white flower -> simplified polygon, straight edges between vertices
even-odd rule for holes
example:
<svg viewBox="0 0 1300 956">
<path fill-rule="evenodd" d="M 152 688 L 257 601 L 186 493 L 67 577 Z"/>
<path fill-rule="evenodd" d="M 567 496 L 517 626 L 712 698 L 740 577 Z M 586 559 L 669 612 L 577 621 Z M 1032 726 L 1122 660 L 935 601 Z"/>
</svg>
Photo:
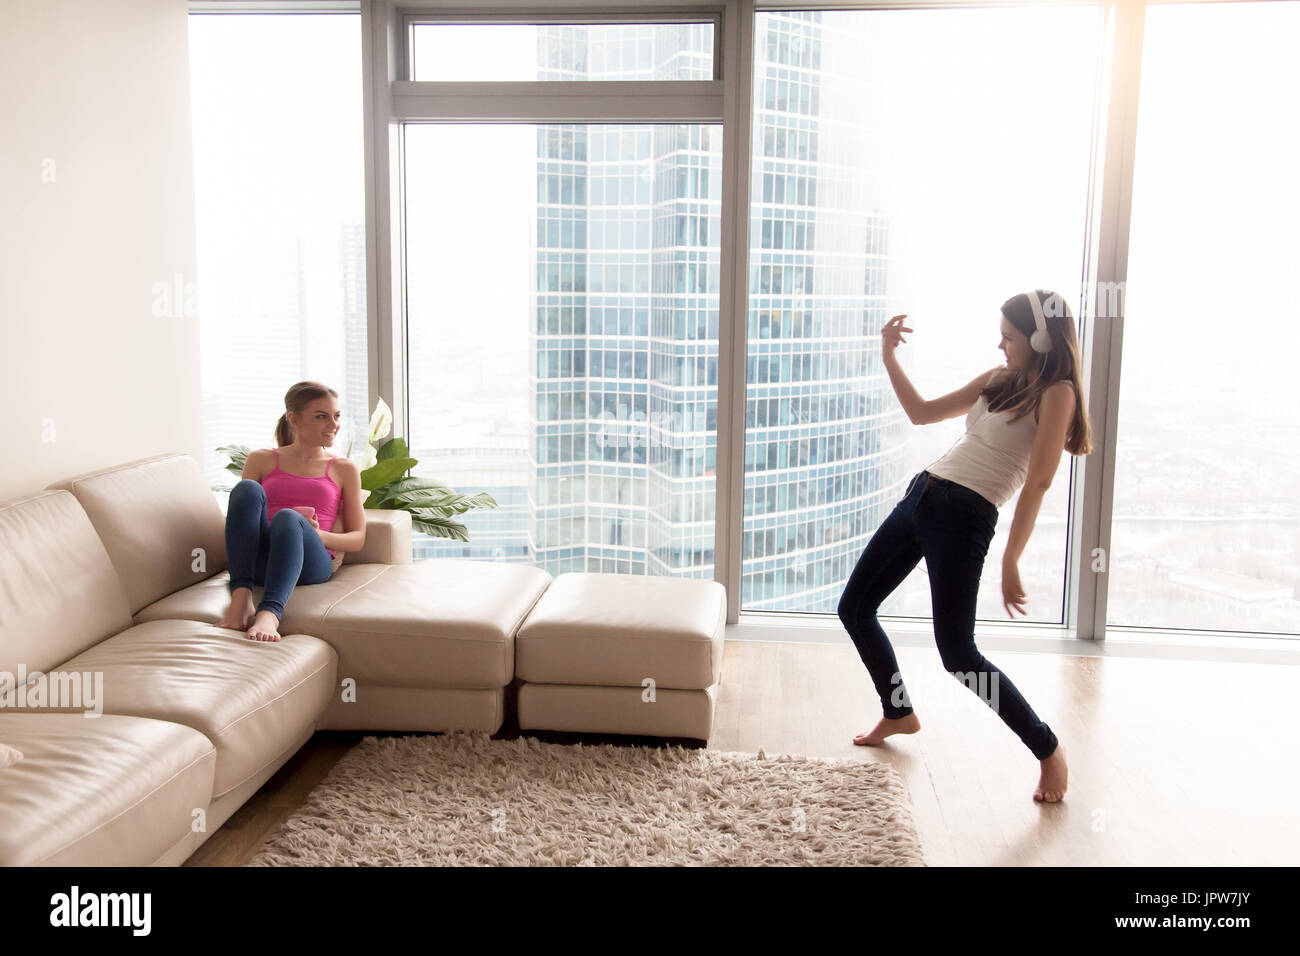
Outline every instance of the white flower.
<svg viewBox="0 0 1300 956">
<path fill-rule="evenodd" d="M 372 443 L 386 437 L 390 434 L 392 426 L 392 415 L 391 410 L 384 400 L 380 397 L 369 423 L 369 434 L 368 441 Z M 370 464 L 375 463 L 371 460 Z"/>
</svg>

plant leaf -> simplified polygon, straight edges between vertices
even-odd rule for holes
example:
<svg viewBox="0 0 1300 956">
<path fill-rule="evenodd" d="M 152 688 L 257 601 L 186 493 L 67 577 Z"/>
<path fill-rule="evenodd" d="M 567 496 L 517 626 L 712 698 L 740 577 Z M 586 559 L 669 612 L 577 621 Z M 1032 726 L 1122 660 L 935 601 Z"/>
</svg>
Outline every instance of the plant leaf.
<svg viewBox="0 0 1300 956">
<path fill-rule="evenodd" d="M 404 457 L 379 461 L 373 466 L 361 472 L 362 488 L 372 491 L 382 487 L 400 476 L 406 471 L 417 463 L 415 459 Z"/>
<path fill-rule="evenodd" d="M 436 480 L 414 476 L 397 479 L 375 490 L 376 497 L 374 500 L 378 502 L 393 500 L 402 494 L 413 491 L 438 490 L 444 490 L 450 493 L 453 490 Z"/>
<path fill-rule="evenodd" d="M 415 491 L 398 495 L 397 499 L 407 506 L 432 509 L 445 513 L 462 513 L 478 508 L 495 508 L 498 504 L 486 493 L 463 494 L 440 490 L 438 491 Z"/>
<path fill-rule="evenodd" d="M 429 535 L 436 537 L 453 539 L 465 542 L 469 541 L 468 532 L 464 525 L 458 523 L 446 517 L 436 516 L 416 515 L 413 511 L 412 516 L 412 524 L 415 529 Z"/>
<path fill-rule="evenodd" d="M 407 458 L 411 456 L 405 439 L 398 437 L 393 437 L 377 450 L 377 457 L 378 461 L 382 461 L 397 457 Z"/>
<path fill-rule="evenodd" d="M 237 475 L 242 474 L 250 450 L 246 445 L 234 444 L 219 446 L 214 450 L 228 455 L 232 461 L 225 468 Z"/>
</svg>

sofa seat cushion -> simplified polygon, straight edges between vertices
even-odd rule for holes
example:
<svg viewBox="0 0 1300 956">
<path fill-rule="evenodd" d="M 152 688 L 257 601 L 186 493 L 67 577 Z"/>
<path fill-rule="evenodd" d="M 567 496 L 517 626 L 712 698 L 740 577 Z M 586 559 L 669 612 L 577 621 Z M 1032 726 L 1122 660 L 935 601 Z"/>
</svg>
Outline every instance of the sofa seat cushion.
<svg viewBox="0 0 1300 956">
<path fill-rule="evenodd" d="M 649 677 L 660 687 L 693 690 L 705 689 L 720 681 L 726 614 L 726 590 L 717 581 L 628 574 L 567 573 L 557 576 L 518 631 L 516 642 L 516 675 L 526 682 L 639 687 Z"/>
<path fill-rule="evenodd" d="M 383 572 L 387 564 L 344 564 L 327 581 L 319 584 L 296 586 L 291 593 L 279 629 L 281 634 L 295 633 L 314 634 L 328 609 L 341 599 Z M 160 620 L 184 620 L 215 624 L 229 605 L 229 571 L 223 571 L 207 579 L 175 592 L 138 611 L 134 617 L 136 624 Z M 261 600 L 265 588 L 259 586 L 252 589 L 254 606 Z"/>
<path fill-rule="evenodd" d="M 113 715 L 89 719 L 79 714 L 20 714 L 0 712 L 0 738 L 24 753 L 22 760 L 0 772 L 0 866 L 33 865 L 149 865 L 191 833 L 196 811 L 209 807 L 217 753 L 209 739 L 192 728 L 169 722 Z"/>
<path fill-rule="evenodd" d="M 132 627 L 60 665 L 58 672 L 102 673 L 102 712 L 151 718 L 178 723 L 202 732 L 216 747 L 216 767 L 212 795 L 215 800 L 263 768 L 315 724 L 327 706 L 335 686 L 337 656 L 328 644 L 312 636 L 285 634 L 279 642 L 254 642 L 239 632 L 190 621 L 154 621 Z"/>
<path fill-rule="evenodd" d="M 359 684 L 423 688 L 499 688 L 508 685 L 514 677 L 514 636 L 520 624 L 550 583 L 551 575 L 532 566 L 461 559 L 430 559 L 406 565 L 385 566 L 380 574 L 333 603 L 311 633 L 330 643 L 339 654 L 339 681 L 353 678 Z"/>
</svg>

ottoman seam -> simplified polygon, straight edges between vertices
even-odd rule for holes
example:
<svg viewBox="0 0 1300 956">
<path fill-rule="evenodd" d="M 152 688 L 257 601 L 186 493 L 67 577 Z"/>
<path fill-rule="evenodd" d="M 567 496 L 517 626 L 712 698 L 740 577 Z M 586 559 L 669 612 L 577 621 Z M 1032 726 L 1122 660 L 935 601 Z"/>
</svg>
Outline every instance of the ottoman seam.
<svg viewBox="0 0 1300 956">
<path fill-rule="evenodd" d="M 416 639 L 458 641 L 467 642 L 482 640 L 478 638 L 434 635 L 426 633 L 410 633 L 391 631 L 382 631 L 387 636 Z M 329 626 L 334 630 L 354 633 L 375 634 L 381 632 L 373 627 L 351 627 L 335 623 Z M 504 644 L 509 638 L 507 634 L 495 639 Z"/>
<path fill-rule="evenodd" d="M 384 569 L 378 574 L 366 581 L 359 584 L 345 594 L 341 595 L 326 608 L 321 615 L 322 624 L 328 616 L 334 609 L 338 603 L 354 594 L 359 590 L 367 586 L 380 578 L 390 569 L 395 565 L 385 565 Z"/>
</svg>

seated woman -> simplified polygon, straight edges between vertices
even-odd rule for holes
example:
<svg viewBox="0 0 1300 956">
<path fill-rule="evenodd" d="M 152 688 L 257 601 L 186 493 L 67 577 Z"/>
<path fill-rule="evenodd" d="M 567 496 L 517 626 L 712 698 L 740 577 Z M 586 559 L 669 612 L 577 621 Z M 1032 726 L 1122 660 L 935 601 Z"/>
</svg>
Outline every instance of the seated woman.
<svg viewBox="0 0 1300 956">
<path fill-rule="evenodd" d="M 338 431 L 341 417 L 337 392 L 320 383 L 308 381 L 294 384 L 285 395 L 285 411 L 275 426 L 275 448 L 249 452 L 240 479 L 230 494 L 225 531 L 231 602 L 216 626 L 246 631 L 250 640 L 280 641 L 278 627 L 291 592 L 296 584 L 316 584 L 328 580 L 343 560 L 343 553 L 364 548 L 365 524 L 359 467 L 349 459 L 330 456 L 327 451 Z M 251 588 L 257 584 L 266 587 L 261 602 L 254 608 Z"/>
</svg>

